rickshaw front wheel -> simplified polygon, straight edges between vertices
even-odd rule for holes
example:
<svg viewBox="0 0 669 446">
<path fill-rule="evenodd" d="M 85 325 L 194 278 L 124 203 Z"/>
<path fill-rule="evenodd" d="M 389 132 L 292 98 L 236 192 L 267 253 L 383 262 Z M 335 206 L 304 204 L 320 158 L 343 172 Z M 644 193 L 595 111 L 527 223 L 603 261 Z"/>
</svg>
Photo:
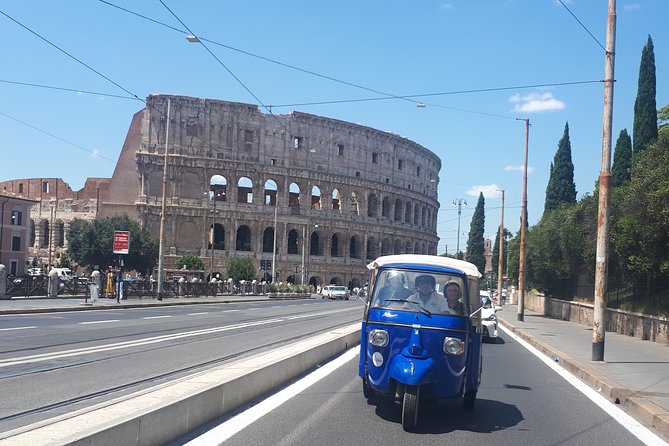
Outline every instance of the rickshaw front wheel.
<svg viewBox="0 0 669 446">
<path fill-rule="evenodd" d="M 366 399 L 370 399 L 374 397 L 375 395 L 375 391 L 368 385 L 367 380 L 368 379 L 364 378 L 362 380 L 363 395 Z"/>
<path fill-rule="evenodd" d="M 417 424 L 418 414 L 419 392 L 419 386 L 406 386 L 403 399 L 402 414 L 402 426 L 405 431 L 412 431 Z"/>
<path fill-rule="evenodd" d="M 463 401 L 463 405 L 465 410 L 473 410 L 474 406 L 476 400 L 477 392 L 476 390 L 469 390 L 464 393 Z"/>
</svg>

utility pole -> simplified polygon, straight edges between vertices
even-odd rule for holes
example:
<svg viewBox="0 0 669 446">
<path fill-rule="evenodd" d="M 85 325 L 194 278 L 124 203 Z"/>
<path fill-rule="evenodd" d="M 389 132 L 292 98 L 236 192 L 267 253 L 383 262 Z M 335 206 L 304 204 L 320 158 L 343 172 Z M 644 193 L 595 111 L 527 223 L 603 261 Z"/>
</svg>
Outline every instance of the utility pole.
<svg viewBox="0 0 669 446">
<path fill-rule="evenodd" d="M 528 154 L 529 130 L 529 119 L 517 119 L 525 121 L 525 140 L 524 157 L 523 180 L 521 212 L 520 239 L 519 262 L 519 277 L 518 282 L 519 294 L 517 314 L 517 321 L 524 321 L 524 308 L 525 286 L 525 241 L 527 213 L 527 176 Z"/>
<path fill-rule="evenodd" d="M 467 201 L 461 198 L 457 198 L 453 200 L 453 206 L 457 206 L 458 210 L 458 216 L 457 237 L 456 254 L 456 258 L 460 259 L 459 255 L 460 251 L 459 247 L 460 231 L 460 225 L 461 209 L 463 205 L 467 206 Z"/>
<path fill-rule="evenodd" d="M 499 241 L 498 271 L 498 298 L 501 303 L 502 297 L 502 282 L 503 284 L 502 276 L 503 266 L 504 236 L 504 203 L 505 191 L 501 189 L 501 216 L 500 220 Z"/>
<path fill-rule="evenodd" d="M 612 117 L 613 101 L 615 57 L 616 0 L 609 0 L 608 5 L 604 92 L 603 128 L 602 137 L 602 157 L 599 181 L 599 190 L 596 251 L 595 285 L 594 304 L 592 356 L 592 361 L 604 361 L 606 307 L 608 247 L 609 229 L 609 206 L 611 174 L 610 170 Z"/>
<path fill-rule="evenodd" d="M 273 239 L 273 243 L 272 266 L 272 275 L 271 282 L 274 283 L 276 276 L 276 260 L 277 242 L 276 244 L 277 238 L 277 229 L 278 231 L 277 223 L 278 201 L 278 193 L 275 202 L 274 220 Z"/>
<path fill-rule="evenodd" d="M 303 236 L 302 253 L 301 274 L 301 284 L 304 285 L 305 275 L 305 269 L 306 247 L 306 231 L 307 227 L 305 222 L 305 226 L 303 228 Z"/>
<path fill-rule="evenodd" d="M 167 104 L 167 113 L 165 145 L 162 185 L 161 219 L 160 221 L 159 240 L 159 252 L 157 294 L 157 299 L 162 302 L 163 296 L 164 266 L 164 231 L 166 207 L 166 200 L 167 188 L 166 190 L 167 179 L 169 140 L 170 108 L 171 103 L 168 97 Z"/>
</svg>

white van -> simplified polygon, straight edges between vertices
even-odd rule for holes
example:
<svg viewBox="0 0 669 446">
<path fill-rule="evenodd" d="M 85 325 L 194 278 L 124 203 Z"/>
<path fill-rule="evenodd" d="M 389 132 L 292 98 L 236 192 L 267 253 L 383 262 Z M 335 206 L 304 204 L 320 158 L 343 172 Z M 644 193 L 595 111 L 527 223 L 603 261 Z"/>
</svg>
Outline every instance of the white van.
<svg viewBox="0 0 669 446">
<path fill-rule="evenodd" d="M 67 268 L 54 268 L 51 270 L 56 271 L 57 275 L 61 281 L 71 281 L 73 278 L 73 273 L 71 269 Z"/>
</svg>

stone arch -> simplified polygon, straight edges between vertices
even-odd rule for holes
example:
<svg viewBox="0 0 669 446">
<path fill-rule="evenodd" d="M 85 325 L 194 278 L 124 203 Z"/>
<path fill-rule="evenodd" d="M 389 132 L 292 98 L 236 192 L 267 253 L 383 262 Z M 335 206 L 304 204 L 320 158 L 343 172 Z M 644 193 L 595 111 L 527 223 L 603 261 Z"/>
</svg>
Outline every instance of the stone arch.
<svg viewBox="0 0 669 446">
<path fill-rule="evenodd" d="M 398 239 L 396 239 L 394 243 L 393 254 L 402 254 L 402 244 L 400 240 Z"/>
<path fill-rule="evenodd" d="M 420 207 L 417 203 L 414 207 L 413 214 L 413 223 L 414 225 L 418 225 L 419 224 L 420 212 Z"/>
<path fill-rule="evenodd" d="M 405 210 L 405 223 L 409 224 L 411 223 L 412 213 L 412 208 L 413 206 L 411 202 L 407 202 Z"/>
<path fill-rule="evenodd" d="M 39 230 L 40 236 L 39 241 L 40 239 L 39 246 L 41 248 L 47 248 L 49 245 L 50 229 L 50 225 L 48 219 L 44 219 L 40 221 Z"/>
<path fill-rule="evenodd" d="M 332 210 L 341 212 L 341 203 L 339 190 L 335 188 L 332 192 L 331 199 Z"/>
<path fill-rule="evenodd" d="M 409 254 L 412 253 L 412 245 L 411 241 L 406 241 L 405 246 L 405 253 Z"/>
<path fill-rule="evenodd" d="M 400 199 L 396 199 L 395 201 L 394 216 L 394 221 L 401 221 L 402 219 L 402 213 L 403 209 L 402 202 Z"/>
<path fill-rule="evenodd" d="M 413 253 L 418 254 L 420 253 L 420 246 L 418 241 L 416 241 L 414 242 Z"/>
<path fill-rule="evenodd" d="M 295 229 L 291 229 L 288 234 L 287 243 L 287 253 L 290 254 L 298 254 L 298 234 L 296 230 Z"/>
<path fill-rule="evenodd" d="M 343 255 L 343 251 L 340 245 L 340 241 L 341 237 L 338 233 L 334 233 L 331 238 L 330 252 L 330 256 L 333 257 L 342 257 Z"/>
<path fill-rule="evenodd" d="M 320 235 L 318 231 L 313 231 L 310 236 L 310 255 L 320 256 L 324 255 L 324 248 Z"/>
<path fill-rule="evenodd" d="M 237 203 L 245 203 L 249 204 L 253 203 L 253 184 L 250 178 L 246 177 L 240 177 L 237 184 Z"/>
<path fill-rule="evenodd" d="M 263 231 L 262 252 L 268 252 L 272 253 L 274 244 L 274 227 L 268 227 Z"/>
<path fill-rule="evenodd" d="M 382 239 L 381 248 L 381 254 L 384 255 L 389 255 L 391 252 L 391 244 L 390 239 L 386 237 Z"/>
<path fill-rule="evenodd" d="M 245 225 L 241 225 L 237 228 L 236 235 L 236 240 L 235 251 L 252 251 L 252 242 L 251 231 L 249 227 Z"/>
<path fill-rule="evenodd" d="M 215 223 L 210 227 L 210 231 L 209 248 L 216 250 L 225 250 L 225 229 L 223 225 L 219 223 Z"/>
<path fill-rule="evenodd" d="M 351 213 L 354 215 L 360 215 L 359 212 L 359 205 L 358 196 L 357 192 L 353 191 L 350 196 L 351 206 Z"/>
<path fill-rule="evenodd" d="M 368 198 L 367 215 L 369 217 L 377 217 L 378 215 L 379 200 L 376 194 L 372 193 L 371 193 Z"/>
<path fill-rule="evenodd" d="M 53 240 L 52 244 L 56 247 L 63 247 L 65 243 L 65 225 L 63 220 L 59 219 L 54 222 L 53 236 Z"/>
<path fill-rule="evenodd" d="M 382 215 L 383 217 L 390 218 L 391 206 L 391 202 L 390 198 L 386 196 L 386 197 L 383 198 L 382 203 Z"/>
<path fill-rule="evenodd" d="M 312 185 L 310 204 L 311 202 L 311 209 L 316 210 L 322 210 L 321 192 L 319 187 L 315 185 L 313 187 Z"/>
<path fill-rule="evenodd" d="M 300 195 L 301 191 L 300 187 L 296 182 L 292 182 L 289 187 L 289 198 L 288 203 L 289 207 L 300 208 Z"/>
<path fill-rule="evenodd" d="M 216 201 L 227 201 L 227 185 L 228 183 L 226 177 L 216 174 L 211 177 L 209 182 L 210 188 L 210 200 L 212 199 Z"/>
<path fill-rule="evenodd" d="M 376 238 L 374 237 L 369 237 L 367 241 L 366 252 L 366 259 L 369 260 L 373 260 L 379 257 L 378 252 L 378 242 Z"/>
<path fill-rule="evenodd" d="M 422 227 L 426 227 L 427 225 L 427 210 L 425 206 L 423 206 L 422 209 L 422 218 L 421 225 Z"/>
<path fill-rule="evenodd" d="M 30 218 L 30 227 L 29 242 L 30 240 L 29 246 L 35 247 L 36 237 L 36 232 L 35 223 L 34 219 Z"/>
<path fill-rule="evenodd" d="M 264 185 L 264 198 L 263 203 L 266 205 L 277 206 L 277 199 L 278 189 L 276 181 L 272 179 L 268 179 Z"/>
<path fill-rule="evenodd" d="M 349 256 L 352 258 L 361 258 L 361 243 L 360 236 L 356 235 L 352 235 L 350 239 L 349 248 Z"/>
</svg>

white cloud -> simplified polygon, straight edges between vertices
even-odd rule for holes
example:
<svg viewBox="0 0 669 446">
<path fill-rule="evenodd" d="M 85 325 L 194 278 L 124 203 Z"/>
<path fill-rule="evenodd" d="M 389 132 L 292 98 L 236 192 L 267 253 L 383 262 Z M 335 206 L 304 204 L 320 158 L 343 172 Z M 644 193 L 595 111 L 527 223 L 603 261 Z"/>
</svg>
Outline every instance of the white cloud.
<svg viewBox="0 0 669 446">
<path fill-rule="evenodd" d="M 450 3 L 444 3 L 440 5 L 440 9 L 448 11 L 450 11 L 454 9 L 454 5 Z"/>
<path fill-rule="evenodd" d="M 629 11 L 633 10 L 637 10 L 641 9 L 641 5 L 638 3 L 626 3 L 624 4 L 623 5 L 623 9 Z"/>
<path fill-rule="evenodd" d="M 566 108 L 566 103 L 555 98 L 551 92 L 545 92 L 543 93 L 532 93 L 525 95 L 516 94 L 510 97 L 508 101 L 515 104 L 513 110 L 516 112 L 528 113 L 557 110 L 562 110 Z"/>
<path fill-rule="evenodd" d="M 99 149 L 95 148 L 91 151 L 91 157 L 94 158 L 99 157 L 101 153 L 101 151 Z"/>
<path fill-rule="evenodd" d="M 467 192 L 467 194 L 473 197 L 478 197 L 482 192 L 484 197 L 485 198 L 501 198 L 501 188 L 495 184 L 490 185 L 473 185 Z"/>
<path fill-rule="evenodd" d="M 524 168 L 522 165 L 515 166 L 513 165 L 509 165 L 504 168 L 504 171 L 513 172 L 517 171 L 519 172 L 523 172 Z M 527 172 L 530 174 L 534 172 L 535 170 L 532 166 L 528 166 Z"/>
</svg>

